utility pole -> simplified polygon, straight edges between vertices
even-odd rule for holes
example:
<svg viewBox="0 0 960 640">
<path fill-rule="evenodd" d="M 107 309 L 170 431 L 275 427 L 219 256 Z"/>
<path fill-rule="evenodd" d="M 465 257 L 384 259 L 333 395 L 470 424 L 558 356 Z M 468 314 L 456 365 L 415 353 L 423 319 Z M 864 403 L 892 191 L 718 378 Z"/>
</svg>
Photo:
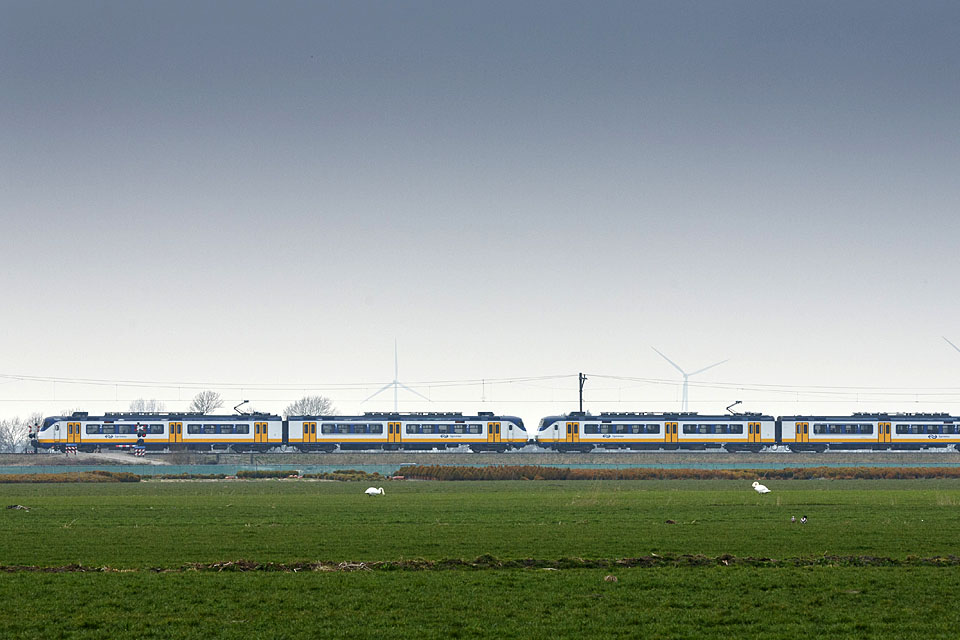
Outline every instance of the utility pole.
<svg viewBox="0 0 960 640">
<path fill-rule="evenodd" d="M 583 390 L 584 384 L 587 378 L 582 372 L 579 375 L 579 391 L 580 411 L 581 415 L 583 412 Z"/>
</svg>

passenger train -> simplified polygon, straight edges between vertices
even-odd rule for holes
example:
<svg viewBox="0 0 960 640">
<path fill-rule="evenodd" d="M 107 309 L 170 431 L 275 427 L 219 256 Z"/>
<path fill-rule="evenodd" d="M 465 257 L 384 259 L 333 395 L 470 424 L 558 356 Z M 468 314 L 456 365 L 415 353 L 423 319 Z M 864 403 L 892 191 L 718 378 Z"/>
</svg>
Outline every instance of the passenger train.
<svg viewBox="0 0 960 640">
<path fill-rule="evenodd" d="M 472 416 L 454 413 L 367 413 L 361 416 L 293 416 L 286 419 L 276 415 L 261 413 L 224 415 L 211 415 L 196 413 L 108 413 L 92 416 L 85 412 L 74 412 L 70 417 L 47 417 L 36 433 L 35 446 L 65 451 L 68 447 L 89 452 L 111 448 L 140 446 L 149 451 L 174 450 L 220 451 L 263 451 L 286 448 L 305 452 L 366 449 L 389 449 L 422 450 L 467 447 L 474 451 L 500 451 L 525 446 L 529 439 L 521 419 L 513 416 L 499 416 L 489 412 L 480 412 Z"/>
<path fill-rule="evenodd" d="M 825 416 L 811 415 L 776 417 L 754 413 L 719 415 L 702 415 L 695 413 L 602 413 L 596 416 L 576 412 L 543 418 L 540 422 L 536 440 L 541 447 L 570 451 L 589 451 L 596 448 L 613 449 L 701 450 L 721 447 L 728 451 L 759 451 L 771 447 L 785 447 L 793 451 L 808 451 L 880 449 L 914 450 L 923 448 L 946 447 L 960 444 L 960 419 L 946 414 L 919 414 L 856 413 L 848 416 Z"/>
<path fill-rule="evenodd" d="M 357 416 L 292 416 L 288 418 L 264 413 L 213 415 L 194 413 L 107 413 L 98 416 L 76 411 L 69 417 L 47 417 L 33 439 L 35 447 L 65 451 L 69 449 L 92 452 L 109 448 L 139 447 L 149 451 L 174 451 L 179 450 L 253 452 L 275 451 L 330 452 L 337 450 L 428 450 L 466 447 L 473 451 L 505 451 L 532 445 L 555 451 L 632 450 L 694 450 L 759 451 L 781 446 L 793 451 L 948 448 L 960 444 L 960 417 L 931 413 L 915 414 L 857 413 L 846 416 L 805 415 L 777 417 L 756 413 L 705 415 L 694 413 L 570 413 L 542 418 L 535 433 L 529 435 L 519 417 L 482 412 L 470 416 L 459 413 L 367 413 Z"/>
</svg>

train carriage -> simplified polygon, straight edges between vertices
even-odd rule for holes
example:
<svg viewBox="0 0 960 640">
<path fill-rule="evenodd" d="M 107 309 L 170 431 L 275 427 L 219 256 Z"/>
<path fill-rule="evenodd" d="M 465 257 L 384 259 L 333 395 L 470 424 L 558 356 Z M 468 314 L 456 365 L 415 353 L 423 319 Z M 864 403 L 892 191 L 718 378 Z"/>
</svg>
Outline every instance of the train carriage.
<svg viewBox="0 0 960 640">
<path fill-rule="evenodd" d="M 336 449 L 440 449 L 467 446 L 476 451 L 489 450 L 500 451 L 527 445 L 528 436 L 521 419 L 514 416 L 499 416 L 489 412 L 480 412 L 474 416 L 448 412 L 432 413 L 366 413 L 361 416 L 291 416 L 288 420 L 288 443 L 304 451 L 332 451 Z"/>
<path fill-rule="evenodd" d="M 147 450 L 214 450 L 261 451 L 283 444 L 282 418 L 271 414 L 209 415 L 194 413 L 108 413 L 92 416 L 85 412 L 74 412 L 70 417 L 46 417 L 37 434 L 37 446 L 63 451 L 69 448 L 90 452 L 107 448 L 130 447 L 140 444 Z"/>
<path fill-rule="evenodd" d="M 900 449 L 904 450 L 943 447 L 960 444 L 960 420 L 947 414 L 918 413 L 912 414 L 858 413 L 848 416 L 821 416 L 813 415 L 780 417 L 782 443 L 794 450 L 824 451 L 828 449 Z"/>
<path fill-rule="evenodd" d="M 588 451 L 600 447 L 607 449 L 702 449 L 723 447 L 729 450 L 759 450 L 765 446 L 777 444 L 776 419 L 760 414 L 702 415 L 694 413 L 602 413 L 596 416 L 578 412 L 546 417 L 540 421 L 536 440 L 541 446 L 562 451 Z"/>
</svg>

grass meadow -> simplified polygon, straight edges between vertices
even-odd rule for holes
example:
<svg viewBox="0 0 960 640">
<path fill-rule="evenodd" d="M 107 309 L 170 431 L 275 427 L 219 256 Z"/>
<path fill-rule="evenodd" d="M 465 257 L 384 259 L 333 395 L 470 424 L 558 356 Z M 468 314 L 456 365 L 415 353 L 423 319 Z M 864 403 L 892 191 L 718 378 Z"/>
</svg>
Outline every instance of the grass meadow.
<svg viewBox="0 0 960 640">
<path fill-rule="evenodd" d="M 743 481 L 622 481 L 390 482 L 383 497 L 367 497 L 358 483 L 274 481 L 150 482 L 123 484 L 0 485 L 0 507 L 20 503 L 31 510 L 0 509 L 0 588 L 5 614 L 0 617 L 0 637 L 126 638 L 503 637 L 528 638 L 587 637 L 931 637 L 955 638 L 960 627 L 960 565 L 932 566 L 928 558 L 960 555 L 960 480 L 770 481 L 772 493 L 760 497 Z M 351 564 L 357 571 L 198 571 L 191 563 L 237 562 Z M 603 567 L 601 561 L 684 554 L 708 556 L 703 566 Z M 485 568 L 377 568 L 376 562 L 480 558 Z M 772 559 L 767 565 L 723 564 L 716 557 Z M 858 566 L 855 558 L 879 559 L 882 566 Z M 533 568 L 495 568 L 525 560 Z M 111 571 L 77 572 L 77 565 Z M 806 514 L 806 525 L 789 522 Z"/>
</svg>

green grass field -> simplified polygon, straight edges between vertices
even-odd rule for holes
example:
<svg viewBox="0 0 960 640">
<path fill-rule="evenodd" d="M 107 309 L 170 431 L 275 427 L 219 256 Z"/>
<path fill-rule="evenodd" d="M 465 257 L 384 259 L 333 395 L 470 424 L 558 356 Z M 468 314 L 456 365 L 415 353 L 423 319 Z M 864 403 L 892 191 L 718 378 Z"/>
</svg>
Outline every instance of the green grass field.
<svg viewBox="0 0 960 640">
<path fill-rule="evenodd" d="M 0 575 L 0 590 L 7 615 L 0 617 L 0 637 L 228 637 L 299 638 L 322 637 L 691 637 L 956 637 L 960 628 L 960 609 L 953 604 L 960 585 L 960 566 L 924 566 L 917 558 L 960 554 L 960 480 L 887 481 L 771 481 L 772 494 L 759 497 L 746 483 L 733 481 L 591 482 L 398 482 L 386 484 L 386 496 L 368 498 L 355 483 L 283 481 L 231 482 L 147 482 L 135 484 L 0 485 L 0 506 L 23 504 L 31 511 L 0 509 L 0 565 L 48 568 L 74 564 L 123 570 L 109 573 L 42 573 L 22 569 Z M 825 556 L 867 556 L 902 562 L 904 566 L 861 567 L 832 562 L 822 566 L 671 566 L 658 568 L 365 570 L 350 572 L 216 572 L 190 570 L 188 564 L 241 560 L 281 563 L 471 559 L 488 555 L 507 562 L 535 558 L 538 568 L 575 557 L 594 561 L 652 555 L 695 554 L 812 561 Z M 790 515 L 809 517 L 807 525 L 790 524 Z"/>
</svg>

